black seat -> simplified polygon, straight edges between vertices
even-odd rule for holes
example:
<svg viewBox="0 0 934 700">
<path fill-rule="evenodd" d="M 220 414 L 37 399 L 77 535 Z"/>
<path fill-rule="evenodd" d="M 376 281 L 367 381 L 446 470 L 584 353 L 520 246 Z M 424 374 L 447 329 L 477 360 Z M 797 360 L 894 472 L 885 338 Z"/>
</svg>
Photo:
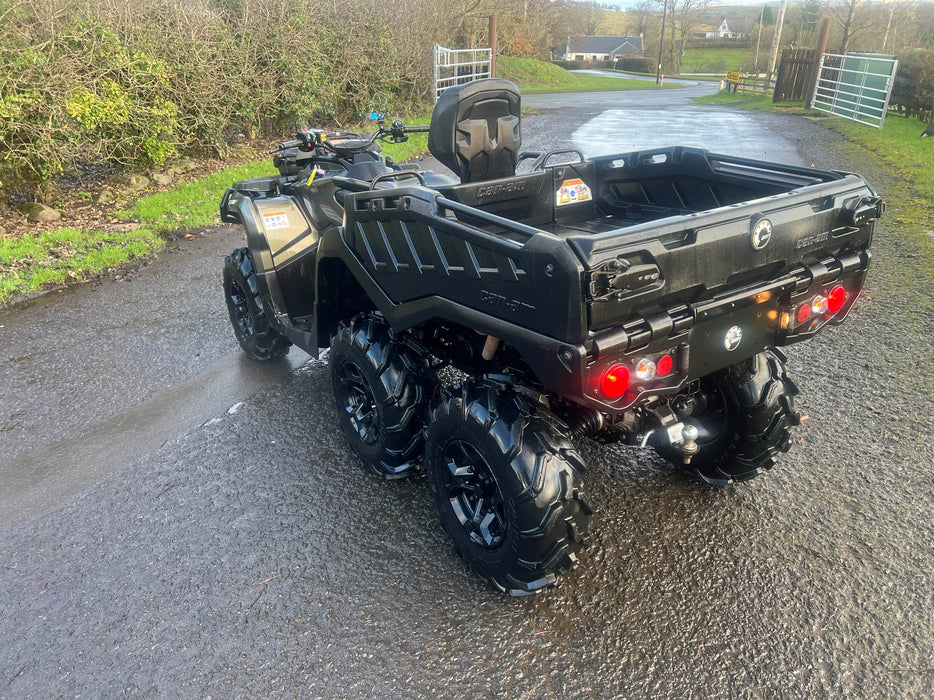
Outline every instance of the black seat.
<svg viewBox="0 0 934 700">
<path fill-rule="evenodd" d="M 435 158 L 458 175 L 463 183 L 476 182 L 514 176 L 521 143 L 520 117 L 521 99 L 518 86 L 507 80 L 494 78 L 475 81 L 445 91 L 439 98 L 432 115 L 428 141 L 429 150 Z"/>
</svg>

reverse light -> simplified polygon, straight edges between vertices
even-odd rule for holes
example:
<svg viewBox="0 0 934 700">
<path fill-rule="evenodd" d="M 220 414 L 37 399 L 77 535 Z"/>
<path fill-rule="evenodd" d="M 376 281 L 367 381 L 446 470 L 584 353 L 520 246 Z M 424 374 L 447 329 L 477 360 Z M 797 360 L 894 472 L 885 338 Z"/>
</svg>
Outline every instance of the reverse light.
<svg viewBox="0 0 934 700">
<path fill-rule="evenodd" d="M 670 373 L 673 367 L 673 359 L 671 355 L 665 354 L 659 358 L 656 364 L 656 372 L 659 377 L 665 377 Z"/>
<path fill-rule="evenodd" d="M 846 291 L 844 287 L 840 285 L 838 285 L 831 289 L 827 296 L 827 312 L 833 314 L 834 314 L 840 311 L 844 305 L 846 300 Z"/>
<path fill-rule="evenodd" d="M 600 386 L 601 390 L 606 397 L 610 399 L 616 399 L 622 396 L 627 390 L 629 386 L 630 376 L 629 371 L 624 365 L 616 364 L 608 369 L 601 379 Z"/>
<path fill-rule="evenodd" d="M 637 362 L 635 373 L 637 378 L 642 381 L 652 380 L 656 375 L 656 363 L 652 360 L 648 358 L 642 358 Z"/>
<path fill-rule="evenodd" d="M 816 314 L 822 315 L 828 313 L 828 301 L 826 297 L 819 295 L 815 297 L 811 304 L 812 311 Z"/>
</svg>

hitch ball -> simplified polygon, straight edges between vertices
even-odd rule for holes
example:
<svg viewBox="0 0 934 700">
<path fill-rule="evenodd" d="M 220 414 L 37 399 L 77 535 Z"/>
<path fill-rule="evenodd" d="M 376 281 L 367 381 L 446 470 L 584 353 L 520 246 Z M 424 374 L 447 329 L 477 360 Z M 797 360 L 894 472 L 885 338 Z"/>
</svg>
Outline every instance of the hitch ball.
<svg viewBox="0 0 934 700">
<path fill-rule="evenodd" d="M 690 424 L 685 424 L 682 429 L 682 442 L 678 447 L 683 456 L 684 463 L 688 465 L 699 450 L 696 440 L 699 434 L 698 429 L 694 426 Z"/>
</svg>

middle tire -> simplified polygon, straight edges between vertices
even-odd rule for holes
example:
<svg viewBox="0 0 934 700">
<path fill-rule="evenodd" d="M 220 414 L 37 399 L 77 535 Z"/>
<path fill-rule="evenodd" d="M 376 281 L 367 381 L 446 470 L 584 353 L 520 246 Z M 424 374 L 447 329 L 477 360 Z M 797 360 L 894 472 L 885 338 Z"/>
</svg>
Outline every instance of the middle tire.
<svg viewBox="0 0 934 700">
<path fill-rule="evenodd" d="M 440 521 L 465 561 L 494 587 L 514 595 L 530 595 L 553 585 L 559 576 L 577 567 L 576 553 L 590 542 L 589 528 L 592 510 L 586 500 L 581 481 L 584 465 L 565 437 L 566 429 L 547 413 L 532 413 L 522 398 L 507 385 L 473 378 L 444 398 L 434 412 L 428 429 L 425 465 Z"/>
<path fill-rule="evenodd" d="M 393 340 L 389 326 L 381 317 L 374 314 L 360 314 L 348 322 L 341 322 L 332 341 L 329 359 L 332 388 L 340 425 L 355 453 L 377 474 L 387 479 L 395 479 L 407 476 L 415 469 L 422 454 L 424 442 L 423 430 L 435 382 L 426 359 L 407 346 Z"/>
</svg>

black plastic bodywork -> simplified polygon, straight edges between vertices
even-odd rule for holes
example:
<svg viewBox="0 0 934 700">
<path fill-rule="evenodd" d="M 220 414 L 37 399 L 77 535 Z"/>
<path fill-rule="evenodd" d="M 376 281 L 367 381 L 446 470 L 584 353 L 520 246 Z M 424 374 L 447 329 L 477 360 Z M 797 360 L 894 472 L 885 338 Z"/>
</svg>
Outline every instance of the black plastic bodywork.
<svg viewBox="0 0 934 700">
<path fill-rule="evenodd" d="M 221 210 L 245 222 L 267 309 L 294 342 L 313 354 L 328 344 L 335 314 L 329 310 L 355 296 L 370 301 L 398 332 L 442 321 L 497 337 L 516 350 L 544 389 L 614 417 L 652 397 L 675 394 L 691 381 L 771 347 L 799 341 L 844 318 L 859 291 L 869 262 L 873 224 L 883 204 L 859 176 L 715 155 L 693 148 L 670 148 L 552 166 L 509 177 L 430 188 L 412 179 L 387 180 L 375 189 L 354 178 L 335 177 L 317 182 L 318 192 L 310 194 L 301 179 L 280 179 L 272 189 L 236 187 Z M 287 199 L 297 202 L 309 224 L 304 240 L 318 242 L 279 262 L 258 222 L 257 206 Z M 614 362 L 629 365 L 651 354 L 669 353 L 676 361 L 669 376 L 633 386 L 618 400 L 607 400 L 597 389 L 600 375 Z M 785 322 L 790 309 L 837 283 L 847 288 L 847 304 L 838 314 L 805 327 Z M 342 223 L 314 217 L 314 201 L 343 207 Z M 585 182 L 590 196 L 559 203 L 568 182 Z M 737 348 L 727 350 L 723 341 L 735 326 L 743 331 Z M 345 282 L 323 284 L 326 275 Z"/>
</svg>

